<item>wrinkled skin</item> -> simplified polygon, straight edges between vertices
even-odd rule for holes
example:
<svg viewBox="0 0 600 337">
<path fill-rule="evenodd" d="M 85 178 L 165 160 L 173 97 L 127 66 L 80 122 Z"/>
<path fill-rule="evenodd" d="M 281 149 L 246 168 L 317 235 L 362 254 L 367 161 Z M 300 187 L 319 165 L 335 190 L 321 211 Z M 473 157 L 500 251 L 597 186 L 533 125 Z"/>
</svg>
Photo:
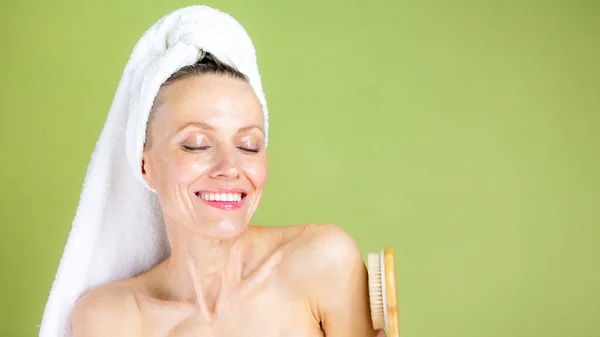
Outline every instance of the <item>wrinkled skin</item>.
<svg viewBox="0 0 600 337">
<path fill-rule="evenodd" d="M 83 295 L 77 303 L 72 315 L 73 337 L 119 336 L 170 337 L 180 336 L 249 337 L 283 336 L 290 337 L 355 337 L 384 336 L 383 332 L 373 330 L 371 326 L 366 269 L 355 241 L 344 231 L 332 224 L 263 227 L 250 225 L 249 221 L 259 204 L 267 178 L 267 161 L 263 128 L 264 122 L 261 107 L 250 86 L 241 80 L 215 74 L 184 78 L 161 89 L 156 104 L 156 113 L 149 130 L 150 146 L 145 149 L 142 168 L 145 179 L 156 191 L 163 213 L 172 252 L 171 256 L 151 270 L 134 278 L 99 287 Z M 200 197 L 221 188 L 243 190 L 243 198 L 235 209 L 222 209 Z"/>
</svg>

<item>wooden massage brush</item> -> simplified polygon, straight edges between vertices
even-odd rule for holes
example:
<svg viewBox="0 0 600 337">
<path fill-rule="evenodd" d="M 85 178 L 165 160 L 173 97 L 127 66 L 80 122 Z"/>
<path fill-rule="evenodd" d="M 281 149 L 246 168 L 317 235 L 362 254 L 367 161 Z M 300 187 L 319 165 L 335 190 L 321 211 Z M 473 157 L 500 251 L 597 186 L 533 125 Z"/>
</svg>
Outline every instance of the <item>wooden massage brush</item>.
<svg viewBox="0 0 600 337">
<path fill-rule="evenodd" d="M 387 337 L 399 337 L 398 306 L 396 292 L 394 249 L 389 247 L 384 249 L 379 253 L 368 253 L 368 277 L 371 317 L 374 329 L 379 330 L 384 329 L 387 333 Z"/>
</svg>

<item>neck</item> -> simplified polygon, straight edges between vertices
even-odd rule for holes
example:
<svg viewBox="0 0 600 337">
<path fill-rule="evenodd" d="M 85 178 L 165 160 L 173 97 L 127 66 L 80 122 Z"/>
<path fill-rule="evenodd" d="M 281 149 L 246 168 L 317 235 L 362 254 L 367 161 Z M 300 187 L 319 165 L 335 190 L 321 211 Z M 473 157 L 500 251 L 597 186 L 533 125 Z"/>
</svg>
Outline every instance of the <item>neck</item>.
<svg viewBox="0 0 600 337">
<path fill-rule="evenodd" d="M 252 236 L 249 229 L 240 237 L 230 240 L 219 240 L 209 239 L 180 230 L 168 233 L 171 247 L 171 255 L 166 262 L 170 291 L 178 300 L 193 303 L 209 317 L 213 316 L 217 310 L 216 306 L 219 298 L 226 297 L 239 285 L 243 278 L 246 265 L 249 259 L 252 248 Z"/>
</svg>

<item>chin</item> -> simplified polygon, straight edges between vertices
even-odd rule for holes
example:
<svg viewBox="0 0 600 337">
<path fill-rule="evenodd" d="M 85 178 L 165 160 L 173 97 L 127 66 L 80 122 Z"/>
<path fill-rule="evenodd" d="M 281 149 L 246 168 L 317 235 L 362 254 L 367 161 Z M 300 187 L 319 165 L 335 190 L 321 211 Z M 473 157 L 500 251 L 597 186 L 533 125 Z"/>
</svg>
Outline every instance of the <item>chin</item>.
<svg viewBox="0 0 600 337">
<path fill-rule="evenodd" d="M 248 224 L 240 220 L 226 219 L 214 221 L 210 224 L 203 224 L 199 234 L 205 237 L 210 239 L 221 240 L 233 240 L 243 235 L 248 229 Z"/>
</svg>

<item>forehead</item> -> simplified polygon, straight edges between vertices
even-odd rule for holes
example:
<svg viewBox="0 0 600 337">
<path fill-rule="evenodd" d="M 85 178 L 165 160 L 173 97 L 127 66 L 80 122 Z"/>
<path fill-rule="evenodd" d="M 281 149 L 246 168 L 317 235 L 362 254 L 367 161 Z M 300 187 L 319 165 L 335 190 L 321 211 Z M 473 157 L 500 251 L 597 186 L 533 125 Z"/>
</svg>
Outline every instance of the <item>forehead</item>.
<svg viewBox="0 0 600 337">
<path fill-rule="evenodd" d="M 167 124 L 175 127 L 179 125 L 191 122 L 203 122 L 217 128 L 235 128 L 244 127 L 250 124 L 264 125 L 262 106 L 251 87 L 247 82 L 227 76 L 219 75 L 201 75 L 188 77 L 177 81 L 161 89 L 157 102 L 157 119 L 161 119 L 161 124 Z"/>
</svg>

